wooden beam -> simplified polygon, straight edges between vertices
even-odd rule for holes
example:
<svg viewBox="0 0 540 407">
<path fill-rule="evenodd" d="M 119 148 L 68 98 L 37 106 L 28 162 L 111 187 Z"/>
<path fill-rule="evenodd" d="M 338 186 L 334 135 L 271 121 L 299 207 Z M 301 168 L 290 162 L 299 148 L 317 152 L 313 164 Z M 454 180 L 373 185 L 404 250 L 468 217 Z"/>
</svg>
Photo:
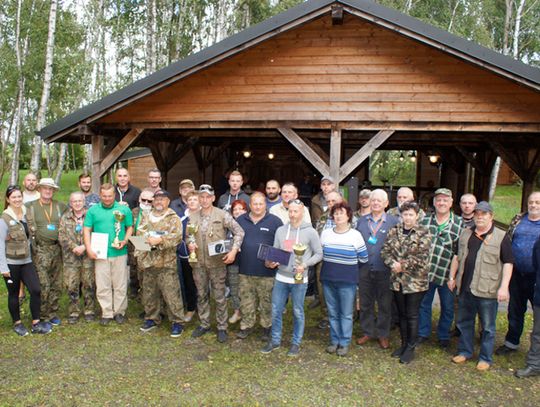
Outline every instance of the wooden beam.
<svg viewBox="0 0 540 407">
<path fill-rule="evenodd" d="M 109 154 L 106 155 L 101 162 L 99 169 L 99 176 L 103 175 L 137 139 L 144 130 L 140 128 L 134 128 L 129 131 L 116 145 Z"/>
<path fill-rule="evenodd" d="M 166 165 L 167 171 L 169 170 L 177 163 L 195 146 L 199 139 L 198 137 L 190 137 L 187 141 L 179 146 L 174 150 L 170 150 L 167 156 Z"/>
<path fill-rule="evenodd" d="M 528 163 L 526 162 L 523 163 L 516 159 L 514 154 L 513 154 L 499 142 L 489 141 L 489 144 L 495 153 L 501 157 L 503 161 L 507 163 L 508 165 L 522 180 L 526 178 L 527 175 Z"/>
<path fill-rule="evenodd" d="M 374 136 L 359 150 L 345 163 L 341 167 L 339 171 L 339 183 L 350 174 L 360 165 L 381 145 L 393 134 L 394 134 L 394 130 L 381 130 Z"/>
<path fill-rule="evenodd" d="M 465 158 L 467 162 L 472 165 L 475 170 L 480 174 L 484 174 L 488 170 L 481 165 L 473 153 L 470 152 L 460 146 L 455 146 L 456 150 Z"/>
<path fill-rule="evenodd" d="M 223 153 L 232 143 L 231 141 L 225 141 L 219 146 L 213 149 L 206 160 L 205 161 L 205 168 L 209 167 L 217 157 Z"/>
<path fill-rule="evenodd" d="M 99 189 L 101 184 L 101 179 L 102 175 L 100 172 L 100 167 L 102 160 L 103 156 L 104 144 L 104 139 L 102 136 L 94 135 L 91 136 L 92 146 L 92 170 L 93 174 L 92 179 L 92 189 L 94 193 L 99 193 Z"/>
<path fill-rule="evenodd" d="M 329 156 L 323 148 L 319 145 L 307 138 L 302 139 L 327 163 L 331 162 Z"/>
<path fill-rule="evenodd" d="M 308 161 L 324 176 L 330 176 L 330 171 L 329 167 L 323 160 L 295 131 L 290 128 L 279 128 L 277 129 Z"/>
<path fill-rule="evenodd" d="M 341 129 L 337 127 L 331 129 L 330 146 L 330 159 L 329 163 L 330 171 L 330 176 L 333 178 L 337 185 L 339 185 L 340 181 L 341 151 Z"/>
</svg>

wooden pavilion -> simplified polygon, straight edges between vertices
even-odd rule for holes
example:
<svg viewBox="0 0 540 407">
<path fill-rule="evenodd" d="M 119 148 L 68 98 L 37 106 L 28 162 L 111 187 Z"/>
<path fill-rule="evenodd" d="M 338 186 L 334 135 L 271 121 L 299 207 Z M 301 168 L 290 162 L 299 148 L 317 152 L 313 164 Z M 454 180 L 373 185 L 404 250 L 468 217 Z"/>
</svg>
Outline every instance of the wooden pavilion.
<svg viewBox="0 0 540 407">
<path fill-rule="evenodd" d="M 368 158 L 377 149 L 418 151 L 420 158 L 434 153 L 442 158 L 441 174 L 437 182 L 459 193 L 470 191 L 486 199 L 490 172 L 498 154 L 524 182 L 523 199 L 532 191 L 534 179 L 540 167 L 540 70 L 460 38 L 396 11 L 366 0 L 310 0 L 171 65 L 61 119 L 44 128 L 40 134 L 46 142 L 91 143 L 96 187 L 100 179 L 127 149 L 135 146 L 148 147 L 171 189 L 175 189 L 177 181 L 187 175 L 199 182 L 215 182 L 229 167 L 239 164 L 239 152 L 247 148 L 255 153 L 250 169 L 263 177 L 284 180 L 301 178 L 307 168 L 343 181 L 352 175 L 364 174 Z M 417 185 L 426 184 L 422 176 L 429 168 L 424 157 L 420 162 Z M 256 159 L 261 152 L 275 154 L 276 160 Z"/>
</svg>

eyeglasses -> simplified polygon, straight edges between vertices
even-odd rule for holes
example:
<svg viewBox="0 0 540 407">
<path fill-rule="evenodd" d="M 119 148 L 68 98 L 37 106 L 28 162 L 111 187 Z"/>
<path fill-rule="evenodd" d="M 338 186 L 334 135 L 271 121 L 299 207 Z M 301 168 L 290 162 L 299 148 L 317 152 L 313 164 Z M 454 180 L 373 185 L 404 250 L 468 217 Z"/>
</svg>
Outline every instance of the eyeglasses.
<svg viewBox="0 0 540 407">
<path fill-rule="evenodd" d="M 148 203 L 152 203 L 153 201 L 153 199 L 147 199 L 141 198 L 140 201 L 143 202 Z"/>
</svg>

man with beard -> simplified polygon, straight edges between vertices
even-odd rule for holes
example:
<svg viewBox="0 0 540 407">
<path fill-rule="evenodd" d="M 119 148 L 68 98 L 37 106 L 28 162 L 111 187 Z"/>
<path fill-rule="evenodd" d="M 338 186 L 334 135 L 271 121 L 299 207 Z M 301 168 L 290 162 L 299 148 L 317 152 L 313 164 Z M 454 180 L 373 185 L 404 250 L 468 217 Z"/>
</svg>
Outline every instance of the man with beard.
<svg viewBox="0 0 540 407">
<path fill-rule="evenodd" d="M 96 204 L 100 202 L 98 194 L 91 192 L 92 184 L 92 179 L 89 174 L 83 173 L 78 177 L 78 183 L 80 191 L 84 194 L 85 202 L 85 208 L 87 209 Z"/>
<path fill-rule="evenodd" d="M 280 195 L 281 191 L 280 185 L 278 181 L 272 179 L 272 180 L 267 181 L 265 189 L 266 195 L 266 207 L 268 212 L 274 205 L 281 203 L 282 199 Z"/>
<path fill-rule="evenodd" d="M 38 183 L 36 175 L 32 173 L 28 173 L 24 178 L 23 184 L 24 188 L 23 193 L 23 203 L 25 204 L 39 199 L 41 194 L 37 190 L 37 183 Z"/>
</svg>

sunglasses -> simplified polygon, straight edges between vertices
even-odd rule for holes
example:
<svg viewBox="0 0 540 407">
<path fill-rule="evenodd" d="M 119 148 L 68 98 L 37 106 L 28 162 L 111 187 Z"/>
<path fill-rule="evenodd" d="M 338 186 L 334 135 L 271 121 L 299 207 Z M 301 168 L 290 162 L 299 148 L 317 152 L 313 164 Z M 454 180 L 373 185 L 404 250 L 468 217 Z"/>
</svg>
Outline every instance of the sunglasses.
<svg viewBox="0 0 540 407">
<path fill-rule="evenodd" d="M 9 194 L 14 191 L 21 191 L 20 187 L 16 185 L 10 185 L 7 187 L 6 194 Z"/>
<path fill-rule="evenodd" d="M 293 199 L 295 200 L 291 200 L 287 203 L 289 204 L 292 204 L 303 205 L 303 202 L 299 199 Z"/>
<path fill-rule="evenodd" d="M 148 203 L 152 203 L 153 201 L 153 199 L 147 199 L 141 198 L 140 201 L 143 202 Z"/>
</svg>

